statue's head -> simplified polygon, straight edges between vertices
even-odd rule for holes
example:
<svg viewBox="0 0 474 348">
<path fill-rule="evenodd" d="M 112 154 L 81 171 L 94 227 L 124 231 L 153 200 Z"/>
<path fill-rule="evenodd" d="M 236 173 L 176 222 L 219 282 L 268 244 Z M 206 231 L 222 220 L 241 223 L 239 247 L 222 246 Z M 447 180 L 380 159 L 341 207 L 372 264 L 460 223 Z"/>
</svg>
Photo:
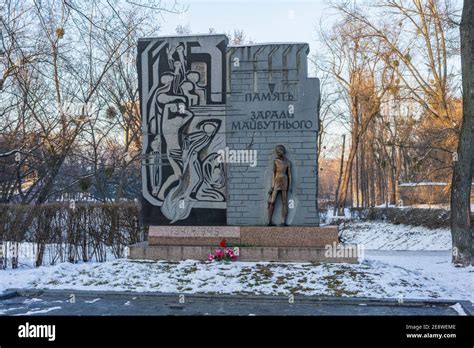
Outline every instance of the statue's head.
<svg viewBox="0 0 474 348">
<path fill-rule="evenodd" d="M 284 157 L 284 156 L 286 153 L 286 148 L 282 145 L 280 144 L 275 147 L 275 151 L 278 157 L 280 158 Z"/>
</svg>

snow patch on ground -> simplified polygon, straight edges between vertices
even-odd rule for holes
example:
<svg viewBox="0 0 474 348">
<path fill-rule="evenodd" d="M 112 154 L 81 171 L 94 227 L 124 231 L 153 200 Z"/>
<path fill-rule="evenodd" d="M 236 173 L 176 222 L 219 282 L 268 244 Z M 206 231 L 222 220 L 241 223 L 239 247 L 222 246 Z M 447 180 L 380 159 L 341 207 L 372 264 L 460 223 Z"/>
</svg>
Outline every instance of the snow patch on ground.
<svg viewBox="0 0 474 348">
<path fill-rule="evenodd" d="M 23 313 L 15 314 L 15 316 L 34 315 L 46 313 L 56 310 L 61 309 L 61 307 L 57 306 L 56 307 L 52 307 L 44 309 L 36 308 L 32 309 L 32 310 L 25 313 Z"/>
<path fill-rule="evenodd" d="M 99 299 L 101 298 L 97 298 L 92 300 L 86 301 L 83 302 L 87 303 L 91 304 L 94 303 L 101 300 Z"/>
<path fill-rule="evenodd" d="M 354 243 L 363 245 L 364 249 L 373 250 L 451 250 L 451 234 L 448 228 L 429 229 L 422 226 L 396 225 L 391 223 L 372 221 L 366 222 L 350 222 L 340 227 L 340 232 L 341 240 L 346 243 Z"/>
<path fill-rule="evenodd" d="M 453 308 L 460 316 L 467 316 L 467 315 L 462 306 L 460 303 L 456 303 L 456 304 L 449 307 Z"/>
<path fill-rule="evenodd" d="M 150 262 L 121 259 L 102 263 L 74 264 L 65 263 L 54 266 L 0 272 L 0 290 L 11 288 L 18 288 L 96 290 L 149 292 L 239 294 L 271 294 L 287 295 L 294 294 L 328 296 L 349 296 L 387 298 L 436 298 L 466 300 L 474 301 L 474 267 L 458 268 L 451 265 L 449 252 L 400 252 L 368 252 L 365 259 L 359 264 L 322 264 L 300 263 L 242 262 L 225 263 L 194 261 L 170 262 L 164 261 Z"/>
</svg>

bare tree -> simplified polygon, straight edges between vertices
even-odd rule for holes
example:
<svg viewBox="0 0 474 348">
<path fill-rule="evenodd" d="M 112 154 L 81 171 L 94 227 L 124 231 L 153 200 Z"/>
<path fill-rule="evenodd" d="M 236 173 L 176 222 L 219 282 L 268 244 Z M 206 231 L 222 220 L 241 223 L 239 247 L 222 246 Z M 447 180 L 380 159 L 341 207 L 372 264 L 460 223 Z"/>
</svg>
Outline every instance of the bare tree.
<svg viewBox="0 0 474 348">
<path fill-rule="evenodd" d="M 460 73 L 452 62 L 459 53 L 457 27 L 458 9 L 448 1 L 435 0 L 421 1 L 386 0 L 368 3 L 337 1 L 333 7 L 342 18 L 331 28 L 324 30 L 321 35 L 327 49 L 325 68 L 339 84 L 346 102 L 346 117 L 340 117 L 351 136 L 348 158 L 336 206 L 345 205 L 351 187 L 353 196 L 352 201 L 363 206 L 394 203 L 397 198 L 397 187 L 399 179 L 414 181 L 442 181 L 452 173 L 451 155 L 456 150 L 459 134 L 461 109 L 459 91 Z"/>
<path fill-rule="evenodd" d="M 324 69 L 332 74 L 344 92 L 344 96 L 347 103 L 349 119 L 348 120 L 351 136 L 348 158 L 342 176 L 340 188 L 335 203 L 337 207 L 343 208 L 346 203 L 350 186 L 353 164 L 362 138 L 375 118 L 380 112 L 380 106 L 385 94 L 389 89 L 395 78 L 394 70 L 376 55 L 372 55 L 368 48 L 370 43 L 366 38 L 365 25 L 358 24 L 345 18 L 334 26 L 329 34 L 323 32 L 322 35 L 325 45 L 329 52 L 327 61 Z M 343 213 L 341 208 L 338 213 Z"/>
<path fill-rule="evenodd" d="M 237 45 L 235 46 L 242 45 L 252 43 L 252 40 L 248 38 L 246 33 L 243 29 L 235 28 L 232 33 L 227 33 L 227 35 L 229 39 L 229 43 L 232 45 Z"/>
<path fill-rule="evenodd" d="M 179 12 L 174 8 L 164 8 L 159 1 L 142 2 L 120 1 L 83 2 L 72 0 L 24 1 L 9 0 L 2 9 L 1 20 L 4 42 L 4 57 L 2 61 L 3 90 L 0 98 L 1 134 L 2 153 L 21 153 L 19 162 L 9 160 L 8 169 L 11 173 L 19 172 L 2 189 L 2 195 L 23 203 L 43 203 L 55 195 L 91 177 L 96 173 L 66 170 L 68 157 L 83 158 L 84 163 L 98 160 L 100 151 L 88 151 L 94 157 L 86 159 L 89 145 L 100 146 L 106 143 L 105 138 L 116 137 L 125 138 L 122 159 L 135 156 L 128 149 L 138 135 L 136 123 L 139 116 L 136 107 L 137 88 L 134 57 L 137 37 L 155 34 L 159 24 L 155 19 L 163 11 Z M 123 118 L 107 119 L 107 112 L 112 105 Z"/>
<path fill-rule="evenodd" d="M 461 36 L 461 48 L 463 91 L 463 117 L 457 154 L 458 158 L 455 162 L 454 171 L 452 180 L 451 203 L 451 226 L 453 246 L 453 262 L 465 266 L 474 263 L 474 259 L 472 256 L 472 233 L 470 217 L 470 195 L 472 184 L 474 161 L 474 86 L 474 57 L 473 53 L 474 47 L 474 3 L 468 0 L 464 0 L 464 5 L 460 30 Z"/>
<path fill-rule="evenodd" d="M 185 25 L 180 24 L 176 27 L 175 32 L 176 30 L 176 34 L 181 35 L 190 35 L 191 33 L 191 29 L 189 23 Z"/>
</svg>

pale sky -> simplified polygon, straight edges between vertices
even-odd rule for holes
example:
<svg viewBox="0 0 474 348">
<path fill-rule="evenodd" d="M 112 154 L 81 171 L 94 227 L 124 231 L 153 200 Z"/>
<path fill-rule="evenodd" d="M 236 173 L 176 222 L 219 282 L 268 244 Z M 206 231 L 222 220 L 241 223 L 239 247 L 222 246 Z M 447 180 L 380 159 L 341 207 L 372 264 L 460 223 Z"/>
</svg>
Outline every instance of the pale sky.
<svg viewBox="0 0 474 348">
<path fill-rule="evenodd" d="M 237 0 L 178 0 L 178 4 L 185 6 L 189 9 L 182 15 L 166 14 L 162 17 L 160 35 L 171 35 L 176 34 L 175 30 L 178 25 L 189 26 L 193 34 L 208 33 L 211 27 L 215 29 L 216 33 L 231 33 L 237 28 L 245 31 L 247 38 L 256 43 L 269 42 L 307 42 L 310 46 L 310 55 L 315 54 L 318 48 L 317 33 L 321 18 L 328 20 L 332 19 L 331 11 L 323 0 Z M 310 74 L 313 75 L 313 68 L 309 65 Z"/>
</svg>

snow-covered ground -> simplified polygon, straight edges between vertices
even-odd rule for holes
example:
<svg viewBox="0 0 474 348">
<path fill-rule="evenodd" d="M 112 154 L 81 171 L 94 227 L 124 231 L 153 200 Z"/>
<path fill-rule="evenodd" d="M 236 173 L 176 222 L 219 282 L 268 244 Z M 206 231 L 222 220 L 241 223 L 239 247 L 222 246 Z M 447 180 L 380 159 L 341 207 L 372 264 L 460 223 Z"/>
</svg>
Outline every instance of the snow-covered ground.
<svg viewBox="0 0 474 348">
<path fill-rule="evenodd" d="M 330 296 L 348 296 L 388 298 L 438 298 L 474 301 L 474 267 L 456 268 L 450 262 L 449 230 L 430 230 L 416 227 L 364 222 L 347 224 L 343 236 L 347 241 L 363 243 L 369 249 L 360 264 L 322 264 L 300 263 L 241 262 L 225 263 L 192 261 L 174 262 L 139 261 L 120 259 L 99 263 L 72 264 L 66 263 L 33 269 L 25 267 L 14 270 L 0 271 L 0 291 L 10 288 L 44 288 L 57 289 L 143 291 L 194 293 L 287 294 L 296 294 Z"/>
<path fill-rule="evenodd" d="M 422 226 L 417 226 L 397 225 L 389 223 L 376 221 L 370 221 L 366 222 L 351 222 L 341 225 L 340 231 L 342 242 L 362 244 L 365 249 L 372 250 L 451 250 L 451 231 L 447 228 L 429 229 Z"/>
</svg>

